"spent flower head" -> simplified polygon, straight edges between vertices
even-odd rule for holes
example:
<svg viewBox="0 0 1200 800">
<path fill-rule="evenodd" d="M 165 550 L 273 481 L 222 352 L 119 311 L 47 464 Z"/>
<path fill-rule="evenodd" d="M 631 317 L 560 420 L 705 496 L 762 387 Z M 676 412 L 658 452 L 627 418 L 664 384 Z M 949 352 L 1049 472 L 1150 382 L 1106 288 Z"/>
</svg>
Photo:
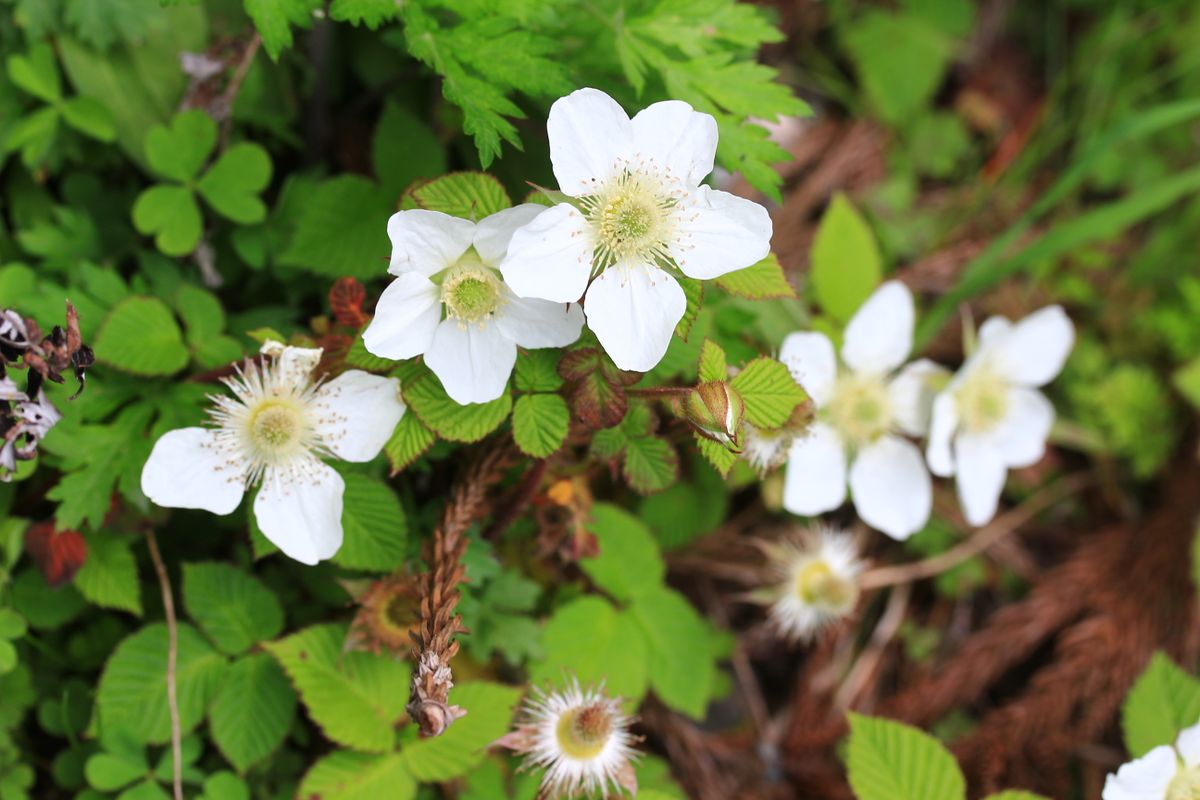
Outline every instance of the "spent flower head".
<svg viewBox="0 0 1200 800">
<path fill-rule="evenodd" d="M 618 103 L 601 91 L 585 87 L 554 102 L 547 123 L 553 169 L 561 190 L 570 200 L 547 209 L 514 235 L 500 270 L 517 295 L 564 302 L 583 300 L 588 324 L 619 369 L 646 372 L 660 361 L 688 302 L 675 275 L 707 280 L 753 264 L 767 255 L 772 231 L 771 220 L 763 206 L 700 184 L 712 170 L 718 135 L 715 119 L 680 101 L 656 102 L 630 119 Z"/>
<path fill-rule="evenodd" d="M 1055 415 L 1053 406 L 1039 390 L 1060 372 L 1074 342 L 1074 327 L 1060 306 L 1050 306 L 1035 312 L 1015 324 L 1002 317 L 990 317 L 980 328 L 977 349 L 933 401 L 927 453 L 928 465 L 934 474 L 945 477 L 956 476 L 958 494 L 968 523 L 983 526 L 995 515 L 1008 469 L 1028 466 L 1041 459 Z"/>
<path fill-rule="evenodd" d="M 158 439 L 142 472 L 141 489 L 152 502 L 165 507 L 204 509 L 217 514 L 232 513 L 249 487 L 261 484 L 253 505 L 256 519 L 264 535 L 290 557 L 309 565 L 334 556 L 342 542 L 343 478 L 321 460 L 330 457 L 355 462 L 369 461 L 379 453 L 405 411 L 398 380 L 351 369 L 326 383 L 313 375 L 323 351 L 269 343 L 263 346 L 264 359 L 246 361 L 233 377 L 222 379 L 233 395 L 211 395 L 210 425 L 172 430 Z"/>
<path fill-rule="evenodd" d="M 1174 746 L 1162 745 L 1154 748 L 1142 757 L 1122 765 L 1117 772 L 1108 775 L 1103 789 L 1102 800 L 1195 800 L 1200 797 L 1200 724 L 1181 731 Z"/>
<path fill-rule="evenodd" d="M 892 280 L 879 287 L 855 314 L 845 329 L 840 368 L 830 338 L 818 332 L 794 332 L 783 341 L 780 357 L 817 407 L 817 418 L 806 434 L 795 438 L 788 456 L 783 504 L 791 512 L 810 516 L 835 509 L 845 501 L 848 481 L 857 513 L 865 522 L 896 539 L 905 539 L 925 526 L 933 504 L 931 480 L 920 450 L 904 436 L 920 436 L 927 430 L 933 382 L 945 370 L 924 359 L 903 365 L 911 352 L 915 312 L 911 292 L 902 284 Z"/>
<path fill-rule="evenodd" d="M 437 375 L 449 396 L 460 404 L 487 402 L 501 396 L 515 363 L 518 348 L 564 347 L 578 339 L 584 316 L 577 304 L 520 298 L 504 283 L 496 267 L 504 256 L 513 232 L 545 210 L 544 206 L 525 204 L 498 212 L 477 223 L 429 210 L 405 210 L 392 215 L 387 228 L 394 248 L 389 272 L 397 277 L 381 294 L 374 318 L 363 334 L 365 347 L 375 355 L 392 359 L 406 359 L 423 354 L 430 369 Z"/>
<path fill-rule="evenodd" d="M 624 790 L 636 796 L 637 784 L 632 762 L 636 755 L 635 747 L 636 737 L 628 731 L 632 720 L 621 711 L 620 699 L 608 697 L 601 687 L 582 688 L 573 678 L 563 690 L 546 692 L 534 686 L 522 707 L 516 729 L 495 743 L 525 755 L 523 767 L 545 769 L 539 797 L 564 798 L 585 795 L 608 797 L 611 792 Z"/>
<path fill-rule="evenodd" d="M 762 594 L 762 598 L 770 602 L 770 617 L 774 625 L 788 638 L 794 640 L 809 640 L 827 626 L 852 613 L 856 607 L 859 595 L 858 578 L 866 565 L 859 558 L 852 535 L 826 526 L 819 526 L 765 546 L 771 560 L 771 566 L 779 581 L 777 585 Z"/>
</svg>

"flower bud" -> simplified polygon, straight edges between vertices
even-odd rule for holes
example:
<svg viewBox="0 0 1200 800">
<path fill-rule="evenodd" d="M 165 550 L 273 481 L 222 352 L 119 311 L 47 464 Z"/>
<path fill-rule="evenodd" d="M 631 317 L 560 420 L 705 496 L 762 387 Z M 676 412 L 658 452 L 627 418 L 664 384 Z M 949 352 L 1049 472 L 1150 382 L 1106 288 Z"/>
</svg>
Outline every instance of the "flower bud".
<svg viewBox="0 0 1200 800">
<path fill-rule="evenodd" d="M 684 404 L 684 410 L 688 419 L 701 435 L 719 442 L 735 452 L 741 449 L 741 432 L 745 409 L 744 402 L 739 393 L 724 381 L 711 381 L 699 385 L 688 394 Z"/>
</svg>

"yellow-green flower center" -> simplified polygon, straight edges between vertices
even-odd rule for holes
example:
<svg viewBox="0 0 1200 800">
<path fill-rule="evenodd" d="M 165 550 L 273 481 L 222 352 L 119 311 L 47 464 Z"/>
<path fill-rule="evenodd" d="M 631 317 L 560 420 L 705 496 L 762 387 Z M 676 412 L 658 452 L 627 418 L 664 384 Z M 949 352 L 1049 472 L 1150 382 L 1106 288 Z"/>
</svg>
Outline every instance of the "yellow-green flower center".
<svg viewBox="0 0 1200 800">
<path fill-rule="evenodd" d="M 858 588 L 855 582 L 839 574 L 824 560 L 812 560 L 800 567 L 795 574 L 795 590 L 797 595 L 805 604 L 839 612 L 852 608 L 858 598 Z"/>
<path fill-rule="evenodd" d="M 491 270 L 481 264 L 477 266 L 460 262 L 444 279 L 442 286 L 441 299 L 445 305 L 448 317 L 470 323 L 483 321 L 495 312 L 501 301 L 501 284 Z"/>
<path fill-rule="evenodd" d="M 291 401 L 280 399 L 268 399 L 259 404 L 251 413 L 248 424 L 250 438 L 256 448 L 268 454 L 276 454 L 287 450 L 300 440 L 305 430 L 304 419 L 300 409 Z"/>
<path fill-rule="evenodd" d="M 956 393 L 962 427 L 974 433 L 984 432 L 993 428 L 1003 420 L 1008 411 L 1009 395 L 1007 382 L 985 365 L 968 374 Z"/>
<path fill-rule="evenodd" d="M 1169 785 L 1167 791 L 1166 800 L 1200 800 L 1200 767 L 1181 767 L 1175 777 Z"/>
<path fill-rule="evenodd" d="M 569 757 L 578 760 L 590 760 L 600 755 L 613 732 L 614 720 L 612 711 L 607 703 L 598 702 L 581 708 L 572 708 L 562 714 L 557 725 L 556 732 L 557 743 L 562 752 Z"/>
<path fill-rule="evenodd" d="M 892 413 L 886 385 L 881 377 L 849 374 L 841 377 L 835 383 L 831 398 L 826 408 L 830 422 L 845 440 L 856 446 L 862 446 L 870 443 L 889 430 L 892 422 Z"/>
<path fill-rule="evenodd" d="M 632 172 L 625 172 L 608 182 L 598 193 L 581 199 L 581 204 L 595 238 L 595 257 L 599 267 L 603 268 L 622 260 L 631 259 L 646 263 L 666 262 L 672 257 L 666 245 L 674 227 L 673 210 L 677 202 L 654 178 Z"/>
</svg>

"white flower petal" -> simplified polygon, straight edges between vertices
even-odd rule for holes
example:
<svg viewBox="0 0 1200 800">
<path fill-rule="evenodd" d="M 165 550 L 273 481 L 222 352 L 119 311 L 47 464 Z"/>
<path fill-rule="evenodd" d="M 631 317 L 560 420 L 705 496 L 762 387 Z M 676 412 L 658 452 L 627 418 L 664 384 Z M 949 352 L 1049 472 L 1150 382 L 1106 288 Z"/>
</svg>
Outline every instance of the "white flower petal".
<svg viewBox="0 0 1200 800">
<path fill-rule="evenodd" d="M 686 296 L 676 280 L 655 266 L 616 264 L 603 272 L 592 284 L 588 291 L 585 306 L 587 323 L 615 364 L 622 370 L 647 372 L 659 363 L 668 348 L 675 327 L 686 311 Z"/>
<path fill-rule="evenodd" d="M 1102 800 L 1165 800 L 1167 788 L 1176 774 L 1178 766 L 1175 751 L 1169 746 L 1163 745 L 1154 748 L 1143 757 L 1122 765 L 1115 774 L 1108 775 L 1102 794 Z"/>
<path fill-rule="evenodd" d="M 605 93 L 591 88 L 583 88 L 559 99 L 551 106 L 547 126 L 553 170 L 561 190 L 572 197 L 593 193 L 596 184 L 610 177 L 631 153 L 633 140 L 632 126 L 628 116 L 618 103 Z"/>
<path fill-rule="evenodd" d="M 478 222 L 474 229 L 473 244 L 481 259 L 486 264 L 492 266 L 498 265 L 504 258 L 513 235 L 517 230 L 531 222 L 542 213 L 547 210 L 546 206 L 533 203 L 524 203 L 495 213 Z"/>
<path fill-rule="evenodd" d="M 579 300 L 585 292 L 591 274 L 593 249 L 583 216 L 575 207 L 564 203 L 547 209 L 513 234 L 506 256 L 498 265 L 506 283 L 519 297 L 532 297 L 566 303 Z"/>
<path fill-rule="evenodd" d="M 897 281 L 889 281 L 880 285 L 858 310 L 848 323 L 841 353 L 843 362 L 857 373 L 884 374 L 900 366 L 908 356 L 912 347 L 915 313 L 914 303 L 911 293 L 905 285 Z"/>
<path fill-rule="evenodd" d="M 1200 723 L 1183 730 L 1179 735 L 1176 742 L 1176 749 L 1187 767 L 1192 768 L 1200 766 Z"/>
<path fill-rule="evenodd" d="M 766 209 L 758 203 L 701 185 L 690 194 L 679 211 L 676 237 L 668 244 L 670 252 L 682 272 L 695 279 L 711 279 L 754 264 L 769 255 L 773 224 Z"/>
<path fill-rule="evenodd" d="M 952 392 L 944 391 L 935 397 L 932 406 L 930 426 L 926 454 L 926 459 L 932 473 L 941 477 L 953 476 L 955 470 L 954 456 L 952 450 L 952 442 L 958 426 L 959 414 L 957 403 Z"/>
<path fill-rule="evenodd" d="M 417 273 L 404 273 L 385 288 L 378 301 L 374 317 L 363 334 L 364 345 L 368 351 L 377 356 L 397 360 L 410 358 L 427 351 L 440 318 L 442 308 L 439 288 L 426 277 Z"/>
<path fill-rule="evenodd" d="M 169 431 L 158 439 L 141 473 L 141 488 L 146 497 L 159 506 L 178 508 L 201 509 L 222 515 L 231 513 L 239 504 L 244 493 L 244 464 L 231 464 L 229 454 L 218 447 L 215 431 L 197 426 Z"/>
<path fill-rule="evenodd" d="M 576 303 L 566 304 L 531 298 L 518 298 L 510 292 L 505 302 L 496 313 L 495 322 L 504 335 L 521 347 L 530 348 L 563 347 L 576 341 L 579 337 L 584 319 L 582 308 Z"/>
<path fill-rule="evenodd" d="M 804 389 L 818 407 L 822 407 L 829 399 L 837 373 L 837 365 L 833 345 L 827 336 L 818 332 L 796 332 L 787 336 L 782 343 L 779 360 L 787 366 L 796 382 Z"/>
<path fill-rule="evenodd" d="M 995 430 L 988 433 L 1003 461 L 1009 467 L 1018 468 L 1032 465 L 1041 459 L 1045 451 L 1045 444 L 1055 418 L 1055 409 L 1043 394 L 1035 389 L 1020 387 L 1009 387 L 1006 414 Z"/>
<path fill-rule="evenodd" d="M 983 322 L 978 331 L 977 338 L 977 352 L 985 352 L 994 348 L 1010 334 L 1013 327 L 1011 321 L 1002 316 L 992 316 Z"/>
<path fill-rule="evenodd" d="M 343 508 L 344 480 L 333 469 L 312 458 L 302 470 L 288 470 L 268 469 L 264 474 L 262 485 L 254 501 L 254 512 L 259 528 L 267 538 L 289 557 L 306 564 L 313 565 L 334 555 L 342 545 L 343 533 L 341 519 Z"/>
<path fill-rule="evenodd" d="M 923 528 L 929 519 L 932 503 L 932 483 L 920 451 L 915 445 L 898 437 L 885 435 L 859 451 L 850 467 L 849 482 L 855 509 L 864 522 L 897 540 L 904 540 Z"/>
<path fill-rule="evenodd" d="M 516 360 L 516 344 L 504 335 L 494 321 L 467 324 L 449 319 L 440 323 L 424 360 L 440 380 L 448 395 L 459 404 L 488 402 L 499 397 L 504 391 Z"/>
<path fill-rule="evenodd" d="M 1012 326 L 1007 335 L 999 339 L 994 355 L 996 367 L 1003 376 L 1016 383 L 1034 387 L 1043 386 L 1059 374 L 1074 344 L 1074 326 L 1060 306 L 1054 305 L 1036 311 Z"/>
<path fill-rule="evenodd" d="M 929 429 L 933 400 L 937 393 L 935 384 L 942 383 L 949 375 L 949 370 L 927 359 L 920 359 L 905 365 L 887 387 L 893 420 L 903 433 L 915 437 L 924 436 Z"/>
<path fill-rule="evenodd" d="M 954 450 L 958 495 L 967 522 L 974 526 L 982 526 L 991 520 L 995 515 L 1007 474 L 1007 468 L 1000 454 L 988 439 L 963 432 L 954 440 Z"/>
<path fill-rule="evenodd" d="M 790 512 L 805 516 L 812 516 L 835 509 L 844 502 L 846 494 L 846 457 L 843 444 L 832 428 L 823 423 L 814 423 L 807 434 L 796 439 L 791 448 L 785 473 L 783 505 Z"/>
<path fill-rule="evenodd" d="M 715 119 L 711 115 L 695 111 L 689 104 L 681 101 L 665 101 L 652 104 L 635 115 L 632 120 L 633 147 L 634 157 L 649 160 L 666 172 L 668 176 L 683 182 L 687 187 L 695 187 L 712 171 L 718 140 L 718 131 Z"/>
<path fill-rule="evenodd" d="M 311 410 L 315 431 L 320 435 L 325 446 L 338 458 L 353 462 L 368 462 L 380 453 L 407 408 L 400 396 L 400 382 L 395 378 L 379 376 L 358 370 L 351 370 L 320 386 L 315 395 Z"/>
<path fill-rule="evenodd" d="M 416 272 L 427 277 L 431 276 L 454 264 L 471 246 L 476 225 L 470 221 L 435 211 L 414 209 L 397 212 L 389 219 L 387 228 L 393 251 L 388 271 L 395 276 L 408 272 Z"/>
</svg>

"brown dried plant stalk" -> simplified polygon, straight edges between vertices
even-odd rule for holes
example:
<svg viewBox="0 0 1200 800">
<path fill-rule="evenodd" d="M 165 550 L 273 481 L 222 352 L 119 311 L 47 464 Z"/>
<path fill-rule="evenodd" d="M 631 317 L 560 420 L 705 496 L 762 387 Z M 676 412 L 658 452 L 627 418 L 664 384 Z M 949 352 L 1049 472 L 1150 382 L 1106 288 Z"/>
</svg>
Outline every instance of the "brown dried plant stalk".
<svg viewBox="0 0 1200 800">
<path fill-rule="evenodd" d="M 457 588 L 462 581 L 464 569 L 462 561 L 468 542 L 466 534 L 471 524 L 483 514 L 488 487 L 498 481 L 513 457 L 512 448 L 502 445 L 490 449 L 468 467 L 453 487 L 440 524 L 426 544 L 424 558 L 430 569 L 420 577 L 420 607 L 418 628 L 413 634 L 415 667 L 407 711 L 424 736 L 439 736 L 457 719 L 465 715 L 465 710 L 449 704 L 448 696 L 454 682 L 450 662 L 459 650 L 457 635 L 468 632 L 456 610 L 460 595 Z"/>
</svg>

